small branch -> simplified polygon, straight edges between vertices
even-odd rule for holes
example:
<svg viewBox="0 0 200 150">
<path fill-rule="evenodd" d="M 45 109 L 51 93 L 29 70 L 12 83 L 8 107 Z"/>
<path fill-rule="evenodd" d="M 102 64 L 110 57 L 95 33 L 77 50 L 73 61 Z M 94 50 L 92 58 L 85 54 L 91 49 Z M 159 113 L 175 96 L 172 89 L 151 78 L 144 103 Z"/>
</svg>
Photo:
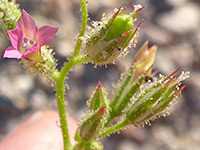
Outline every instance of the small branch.
<svg viewBox="0 0 200 150">
<path fill-rule="evenodd" d="M 70 70 L 73 66 L 77 65 L 81 65 L 83 63 L 87 61 L 87 55 L 84 54 L 76 57 L 73 57 L 65 64 L 60 73 L 61 78 L 64 79 L 66 75 Z"/>
<path fill-rule="evenodd" d="M 111 123 L 114 118 L 115 117 L 109 116 L 109 119 L 108 117 L 107 121 L 104 126 L 107 127 L 108 127 L 110 123 Z"/>
<path fill-rule="evenodd" d="M 64 79 L 65 79 L 66 74 L 70 71 L 70 70 L 75 64 L 73 56 L 69 61 L 65 64 L 60 73 L 61 78 Z"/>
<path fill-rule="evenodd" d="M 107 135 L 109 135 L 113 133 L 118 131 L 123 128 L 129 124 L 127 120 L 125 120 L 107 129 L 105 129 L 105 132 L 104 130 L 101 134 L 100 132 L 99 138 L 103 137 Z"/>
</svg>

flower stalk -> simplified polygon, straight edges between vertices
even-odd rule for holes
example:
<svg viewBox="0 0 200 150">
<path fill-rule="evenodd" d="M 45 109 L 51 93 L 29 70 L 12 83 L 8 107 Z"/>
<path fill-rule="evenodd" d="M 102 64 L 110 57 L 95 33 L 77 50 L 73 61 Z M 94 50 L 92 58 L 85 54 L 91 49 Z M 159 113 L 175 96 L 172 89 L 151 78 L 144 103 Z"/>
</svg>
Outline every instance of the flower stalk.
<svg viewBox="0 0 200 150">
<path fill-rule="evenodd" d="M 108 137 L 111 133 L 112 134 L 126 127 L 129 123 L 127 120 L 124 120 L 106 129 L 101 133 L 99 134 L 99 138 L 101 138 L 107 135 Z"/>
</svg>

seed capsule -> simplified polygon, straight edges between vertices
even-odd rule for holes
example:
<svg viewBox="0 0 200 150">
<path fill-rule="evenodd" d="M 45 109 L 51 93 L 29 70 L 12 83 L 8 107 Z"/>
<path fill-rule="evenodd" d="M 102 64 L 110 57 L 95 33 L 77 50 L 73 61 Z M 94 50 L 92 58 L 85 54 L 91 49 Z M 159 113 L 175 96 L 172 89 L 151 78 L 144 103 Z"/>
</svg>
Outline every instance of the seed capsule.
<svg viewBox="0 0 200 150">
<path fill-rule="evenodd" d="M 95 28 L 91 31 L 93 32 L 89 37 L 86 42 L 85 49 L 88 56 L 90 62 L 98 64 L 104 64 L 113 63 L 113 62 L 120 54 L 121 53 L 126 50 L 131 43 L 133 38 L 140 26 L 142 22 L 141 20 L 140 24 L 136 27 L 135 31 L 133 28 L 134 26 L 134 21 L 136 16 L 143 8 L 143 7 L 136 9 L 133 13 L 128 15 L 123 13 L 127 10 L 127 9 L 131 7 L 131 5 L 122 11 L 120 7 L 118 10 L 112 17 L 107 19 L 103 19 L 102 23 L 94 23 Z"/>
</svg>

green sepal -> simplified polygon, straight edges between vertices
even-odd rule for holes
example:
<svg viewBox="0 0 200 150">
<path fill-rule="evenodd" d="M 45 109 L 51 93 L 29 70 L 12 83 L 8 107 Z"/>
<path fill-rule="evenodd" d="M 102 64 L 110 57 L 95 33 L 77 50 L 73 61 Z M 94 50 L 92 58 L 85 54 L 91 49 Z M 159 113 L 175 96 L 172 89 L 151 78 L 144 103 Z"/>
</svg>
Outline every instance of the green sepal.
<svg viewBox="0 0 200 150">
<path fill-rule="evenodd" d="M 86 47 L 90 47 L 89 46 L 97 44 L 97 43 L 100 39 L 104 39 L 106 33 L 107 33 L 111 26 L 114 20 L 117 16 L 119 14 L 120 8 L 112 17 L 107 23 L 108 24 L 106 24 L 100 28 L 99 32 L 98 32 L 90 37 L 87 42 L 86 45 Z"/>
<path fill-rule="evenodd" d="M 162 98 L 157 104 L 152 107 L 150 113 L 148 113 L 141 118 L 144 118 L 139 121 L 140 122 L 135 122 L 135 124 L 139 124 L 146 121 L 150 120 L 152 118 L 157 114 L 158 114 L 167 108 L 170 102 L 174 99 L 176 95 L 178 95 L 179 92 L 178 91 L 175 95 L 174 93 L 170 98 L 168 98 L 172 92 L 173 92 L 176 85 L 174 86 L 173 86 L 169 89 L 167 91 Z"/>
<path fill-rule="evenodd" d="M 174 89 L 177 85 L 175 85 L 170 88 L 159 102 L 159 103 L 152 108 L 152 112 L 149 114 L 142 120 L 143 122 L 152 118 L 153 119 L 155 119 L 156 115 L 159 116 L 165 115 L 166 114 L 162 112 L 166 110 L 166 108 L 168 108 L 170 104 L 181 92 L 188 84 L 184 86 L 180 88 L 180 89 L 173 93 Z"/>
<path fill-rule="evenodd" d="M 120 86 L 118 87 L 116 88 L 118 88 L 115 95 L 113 100 L 111 104 L 112 105 L 117 105 L 114 103 L 118 103 L 117 102 L 122 95 L 122 94 L 129 83 L 130 80 L 134 72 L 134 67 L 130 67 L 128 71 L 128 74 L 122 82 Z"/>
<path fill-rule="evenodd" d="M 139 97 L 130 107 L 126 114 L 126 119 L 131 123 L 133 124 L 144 123 L 139 119 L 142 118 L 147 111 L 151 110 L 151 109 L 158 101 L 161 96 L 166 92 L 167 88 L 172 81 L 171 79 L 170 81 L 169 81 L 157 90 L 155 92 L 155 89 L 152 89 L 152 91 L 147 90 L 149 91 L 147 93 L 143 92 L 142 93 Z M 151 113 L 150 111 L 149 113 Z"/>
<path fill-rule="evenodd" d="M 124 85 L 123 83 L 120 89 L 119 88 L 119 92 L 120 93 L 116 92 L 116 95 L 113 100 L 110 106 L 111 108 L 110 117 L 113 118 L 119 116 L 123 114 L 123 111 L 127 106 L 133 96 L 138 90 L 142 83 L 144 79 L 144 75 L 140 77 L 137 81 L 133 83 L 129 83 L 129 81 L 131 77 L 129 75 L 126 80 L 125 78 Z"/>
<path fill-rule="evenodd" d="M 53 49 L 49 49 L 48 46 L 42 46 L 41 49 L 41 58 L 40 62 L 33 61 L 26 59 L 24 59 L 24 58 L 19 61 L 23 64 L 24 69 L 28 70 L 29 73 L 37 76 L 44 76 L 50 79 L 52 78 L 53 72 L 57 71 L 56 70 L 57 63 L 56 63 L 57 61 L 54 56 L 55 53 L 54 53 Z"/>
<path fill-rule="evenodd" d="M 96 91 L 94 93 L 90 102 L 90 111 L 93 112 L 97 111 L 98 110 L 102 107 L 105 107 L 106 109 L 105 113 L 104 114 L 105 118 L 108 114 L 109 110 L 109 101 L 107 97 L 107 95 L 102 87 L 102 85 L 100 81 L 97 86 Z"/>
<path fill-rule="evenodd" d="M 90 59 L 94 62 L 98 64 L 105 64 L 110 63 L 117 58 L 117 56 L 122 52 L 117 48 L 121 48 L 119 40 L 123 38 L 121 37 L 118 39 L 114 39 L 108 42 L 102 41 L 104 40 L 99 40 L 97 44 L 87 47 L 86 50 L 88 54 L 89 59 Z"/>
<path fill-rule="evenodd" d="M 134 19 L 132 15 L 123 14 L 130 6 L 122 11 L 121 12 L 121 8 L 110 18 L 106 18 L 106 20 L 102 19 L 104 21 L 94 23 L 94 28 L 87 38 L 85 46 L 86 53 L 89 59 L 87 60 L 90 62 L 98 64 L 106 64 L 113 63 L 122 52 L 126 51 L 130 42 L 133 38 L 139 28 L 141 24 L 141 23 L 135 28 L 137 29 L 133 29 L 134 25 Z"/>
<path fill-rule="evenodd" d="M 147 94 L 151 93 L 151 95 L 152 95 L 157 88 L 163 84 L 165 83 L 163 82 L 166 82 L 171 76 L 172 78 L 172 75 L 168 75 L 170 76 L 167 76 L 159 81 L 160 82 L 154 81 L 156 82 L 151 85 L 148 85 L 150 86 L 146 88 L 139 96 L 135 101 L 134 104 L 138 104 L 136 103 L 140 102 L 141 99 L 146 96 L 146 97 L 149 96 L 151 96 Z M 172 80 L 171 83 L 173 82 Z"/>
<path fill-rule="evenodd" d="M 107 108 L 103 107 L 101 108 L 88 118 L 85 120 L 80 128 L 80 134 L 82 141 L 90 141 L 94 140 L 94 138 L 98 135 L 101 128 L 102 121 L 104 116 L 104 114 L 106 110 L 106 109 Z"/>
</svg>

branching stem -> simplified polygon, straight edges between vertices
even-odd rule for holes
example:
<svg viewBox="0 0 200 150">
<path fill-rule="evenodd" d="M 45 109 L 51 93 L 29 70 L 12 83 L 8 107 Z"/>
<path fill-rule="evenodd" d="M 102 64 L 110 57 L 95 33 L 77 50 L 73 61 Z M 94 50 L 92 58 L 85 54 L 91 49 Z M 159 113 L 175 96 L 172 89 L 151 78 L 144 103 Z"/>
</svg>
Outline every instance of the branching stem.
<svg viewBox="0 0 200 150">
<path fill-rule="evenodd" d="M 85 55 L 83 55 L 79 56 L 79 54 L 82 42 L 82 38 L 84 35 L 87 24 L 87 18 L 88 14 L 87 9 L 86 0 L 80 0 L 81 7 L 82 13 L 82 24 L 81 28 L 74 52 L 72 56 L 69 60 L 63 67 L 60 72 L 55 71 L 52 76 L 56 83 L 56 92 L 58 107 L 59 114 L 62 131 L 63 138 L 64 144 L 64 150 L 71 150 L 72 148 L 71 142 L 70 139 L 68 126 L 66 118 L 65 101 L 64 97 L 65 93 L 65 78 L 68 73 L 73 66 L 82 64 L 83 63 L 87 60 L 87 56 Z"/>
</svg>

